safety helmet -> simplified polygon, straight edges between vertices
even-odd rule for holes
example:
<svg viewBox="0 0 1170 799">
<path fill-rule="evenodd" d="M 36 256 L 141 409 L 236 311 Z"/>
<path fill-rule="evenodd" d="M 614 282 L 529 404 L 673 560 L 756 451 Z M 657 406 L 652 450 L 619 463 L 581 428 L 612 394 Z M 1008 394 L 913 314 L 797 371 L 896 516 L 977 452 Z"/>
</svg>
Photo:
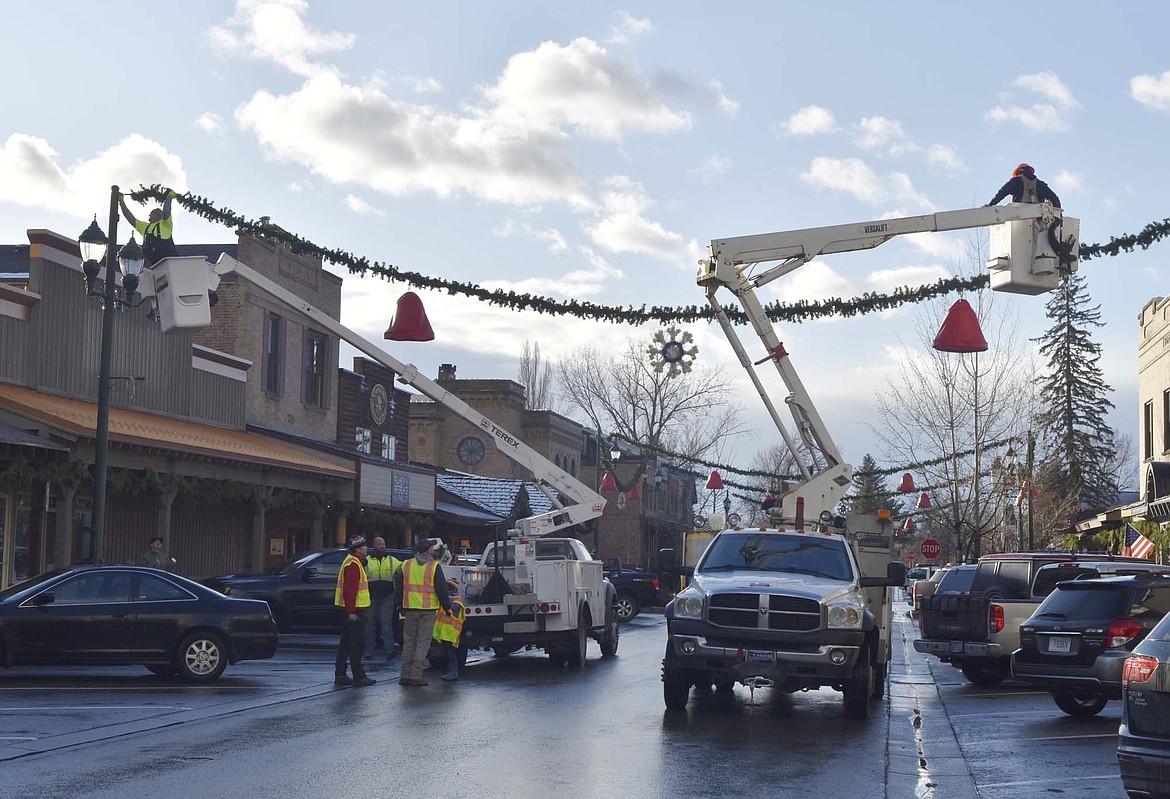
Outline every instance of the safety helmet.
<svg viewBox="0 0 1170 799">
<path fill-rule="evenodd" d="M 367 545 L 367 542 L 364 536 L 360 535 L 353 535 L 348 542 L 348 549 L 352 551 Z"/>
<path fill-rule="evenodd" d="M 1020 163 L 1015 169 L 1012 174 L 1013 177 L 1017 177 L 1021 175 L 1026 175 L 1031 176 L 1035 174 L 1035 171 L 1033 167 L 1026 163 Z"/>
</svg>

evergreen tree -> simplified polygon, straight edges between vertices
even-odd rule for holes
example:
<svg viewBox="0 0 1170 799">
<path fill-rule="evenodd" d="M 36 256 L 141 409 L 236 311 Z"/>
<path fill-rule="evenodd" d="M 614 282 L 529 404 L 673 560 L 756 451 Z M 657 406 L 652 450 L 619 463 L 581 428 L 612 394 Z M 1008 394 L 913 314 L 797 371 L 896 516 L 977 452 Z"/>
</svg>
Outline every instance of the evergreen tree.
<svg viewBox="0 0 1170 799">
<path fill-rule="evenodd" d="M 894 493 L 886 487 L 884 476 L 876 473 L 878 466 L 874 458 L 868 452 L 863 458 L 859 468 L 855 471 L 853 477 L 854 493 L 845 498 L 849 514 L 874 514 L 880 509 L 888 509 L 898 516 L 901 512 L 901 503 Z"/>
<path fill-rule="evenodd" d="M 1039 389 L 1041 411 L 1038 420 L 1048 466 L 1052 474 L 1051 488 L 1056 496 L 1067 497 L 1069 523 L 1084 511 L 1099 512 L 1112 506 L 1116 500 L 1117 484 L 1111 465 L 1115 434 L 1104 419 L 1113 405 L 1108 396 L 1112 389 L 1104 381 L 1100 365 L 1101 345 L 1091 337 L 1091 328 L 1104 326 L 1100 319 L 1100 306 L 1091 306 L 1084 278 L 1077 273 L 1067 274 L 1046 304 L 1046 313 L 1053 323 L 1039 339 L 1040 353 L 1048 364 Z"/>
</svg>

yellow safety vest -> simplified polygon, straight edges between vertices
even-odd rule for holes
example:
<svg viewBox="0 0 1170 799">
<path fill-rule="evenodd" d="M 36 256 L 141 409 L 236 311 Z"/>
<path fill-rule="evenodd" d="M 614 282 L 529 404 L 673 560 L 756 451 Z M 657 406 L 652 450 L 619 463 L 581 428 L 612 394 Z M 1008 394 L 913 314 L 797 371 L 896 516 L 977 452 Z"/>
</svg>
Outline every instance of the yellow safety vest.
<svg viewBox="0 0 1170 799">
<path fill-rule="evenodd" d="M 368 555 L 366 567 L 369 581 L 392 581 L 394 573 L 401 567 L 403 563 L 388 553 L 380 557 L 373 555 Z"/>
<path fill-rule="evenodd" d="M 436 561 L 420 563 L 417 559 L 413 558 L 404 562 L 402 567 L 403 581 L 403 607 L 407 609 L 438 609 L 439 603 L 434 587 L 434 572 L 438 565 Z"/>
<path fill-rule="evenodd" d="M 441 642 L 448 642 L 457 647 L 459 643 L 466 613 L 465 609 L 460 598 L 456 594 L 452 599 L 454 616 L 443 613 L 438 614 L 433 634 L 433 640 Z"/>
<path fill-rule="evenodd" d="M 344 608 L 343 589 L 343 583 L 344 573 L 347 567 L 351 562 L 357 564 L 359 568 L 359 579 L 357 595 L 355 604 L 357 608 L 366 608 L 370 607 L 371 602 L 366 571 L 361 559 L 350 553 L 343 561 L 339 570 L 335 592 L 335 606 Z"/>
</svg>

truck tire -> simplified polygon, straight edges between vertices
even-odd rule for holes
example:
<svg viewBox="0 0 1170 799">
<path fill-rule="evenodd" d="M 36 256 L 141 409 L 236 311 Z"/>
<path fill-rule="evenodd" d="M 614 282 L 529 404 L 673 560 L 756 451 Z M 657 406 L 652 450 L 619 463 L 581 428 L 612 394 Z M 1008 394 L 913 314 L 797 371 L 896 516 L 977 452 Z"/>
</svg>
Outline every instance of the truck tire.
<svg viewBox="0 0 1170 799">
<path fill-rule="evenodd" d="M 674 664 L 675 656 L 670 641 L 668 640 L 664 657 L 662 674 L 664 703 L 667 709 L 676 710 L 685 709 L 688 701 L 691 684 L 690 673 Z"/>
<path fill-rule="evenodd" d="M 873 691 L 873 673 L 868 648 L 863 648 L 859 653 L 858 660 L 852 675 L 844 684 L 843 693 L 844 715 L 850 719 L 864 720 L 868 718 L 871 698 Z"/>
<path fill-rule="evenodd" d="M 638 615 L 640 611 L 640 605 L 637 599 L 633 594 L 626 592 L 620 592 L 617 596 L 615 605 L 618 621 L 624 623 L 628 622 Z"/>
<path fill-rule="evenodd" d="M 572 647 L 567 654 L 568 665 L 572 668 L 581 668 L 585 665 L 587 652 L 588 632 L 590 621 L 588 612 L 583 606 L 578 615 L 578 625 L 572 640 Z"/>
<path fill-rule="evenodd" d="M 602 657 L 612 657 L 617 654 L 620 634 L 618 623 L 615 612 L 611 610 L 605 629 L 599 640 Z"/>
<path fill-rule="evenodd" d="M 1096 715 L 1106 706 L 1108 699 L 1100 694 L 1086 693 L 1054 693 L 1053 698 L 1058 707 L 1069 716 L 1076 718 L 1086 718 Z"/>
<path fill-rule="evenodd" d="M 873 666 L 873 694 L 872 699 L 879 700 L 884 697 L 888 672 L 888 663 L 883 663 Z"/>
<path fill-rule="evenodd" d="M 1001 684 L 1010 674 L 1010 660 L 1006 658 L 984 658 L 973 660 L 964 661 L 959 668 L 968 681 L 977 687 L 990 687 Z"/>
</svg>

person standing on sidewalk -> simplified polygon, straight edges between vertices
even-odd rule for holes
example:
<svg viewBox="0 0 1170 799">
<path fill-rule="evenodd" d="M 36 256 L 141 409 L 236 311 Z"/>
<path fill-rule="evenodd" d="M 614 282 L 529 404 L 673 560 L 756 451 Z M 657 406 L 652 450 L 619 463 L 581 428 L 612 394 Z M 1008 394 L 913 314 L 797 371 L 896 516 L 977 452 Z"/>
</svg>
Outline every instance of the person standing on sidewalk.
<svg viewBox="0 0 1170 799">
<path fill-rule="evenodd" d="M 372 549 L 367 554 L 366 565 L 371 604 L 365 616 L 365 657 L 371 657 L 376 646 L 379 624 L 388 660 L 393 659 L 401 652 L 396 646 L 394 627 L 394 610 L 395 606 L 394 585 L 394 574 L 402 566 L 401 562 L 387 551 L 385 539 L 381 537 L 374 537 Z"/>
<path fill-rule="evenodd" d="M 349 553 L 343 561 L 338 576 L 335 594 L 335 604 L 341 611 L 341 630 L 335 664 L 335 686 L 354 685 L 360 687 L 373 685 L 377 681 L 367 676 L 361 663 L 365 648 L 364 635 L 364 617 L 370 606 L 370 595 L 365 565 L 367 546 L 365 538 L 359 535 L 350 538 L 348 547 Z M 347 660 L 352 672 L 352 678 L 346 674 Z"/>
<path fill-rule="evenodd" d="M 462 629 L 466 614 L 464 605 L 457 593 L 458 582 L 453 579 L 447 581 L 453 611 L 438 614 L 434 628 L 433 639 L 441 644 L 446 660 L 446 672 L 439 678 L 449 682 L 458 680 L 459 668 L 459 648 Z"/>
<path fill-rule="evenodd" d="M 440 607 L 449 614 L 452 608 L 442 570 L 433 555 L 437 541 L 433 539 L 421 539 L 414 547 L 415 557 L 404 562 L 395 577 L 395 589 L 404 614 L 403 634 L 404 644 L 399 684 L 406 686 L 423 686 L 429 684 L 423 675 L 423 669 L 433 635 L 437 612 Z"/>
</svg>

